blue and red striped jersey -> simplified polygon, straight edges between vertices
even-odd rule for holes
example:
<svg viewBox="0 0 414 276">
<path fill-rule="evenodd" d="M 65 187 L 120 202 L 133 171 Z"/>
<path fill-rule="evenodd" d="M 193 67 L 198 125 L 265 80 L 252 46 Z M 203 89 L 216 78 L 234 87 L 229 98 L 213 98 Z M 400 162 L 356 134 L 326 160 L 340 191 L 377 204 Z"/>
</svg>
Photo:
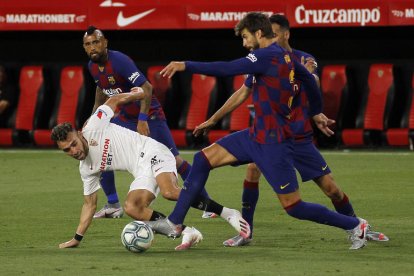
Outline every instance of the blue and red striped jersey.
<svg viewBox="0 0 414 276">
<path fill-rule="evenodd" d="M 253 139 L 259 143 L 265 144 L 272 143 L 281 143 L 286 139 L 292 137 L 290 125 L 291 105 L 296 92 L 294 89 L 294 83 L 296 74 L 309 88 L 307 91 L 311 105 L 311 110 L 312 114 L 317 114 L 321 112 L 322 108 L 320 94 L 312 75 L 301 65 L 297 66 L 296 62 L 292 60 L 287 52 L 277 44 L 274 43 L 267 47 L 254 50 L 245 57 L 228 62 L 186 62 L 186 70 L 195 73 L 218 76 L 227 76 L 245 74 L 250 74 L 254 76 L 252 81 L 253 85 L 253 102 L 255 110 L 255 117 L 254 122 L 250 130 L 250 134 Z"/>
<path fill-rule="evenodd" d="M 108 50 L 108 60 L 103 67 L 91 61 L 90 60 L 88 65 L 89 71 L 94 79 L 96 84 L 106 95 L 110 97 L 113 95 L 121 93 L 129 92 L 132 87 L 138 87 L 143 85 L 147 80 L 141 71 L 137 67 L 130 57 L 118 51 Z M 129 121 L 137 121 L 140 110 L 140 101 L 129 103 L 120 107 L 120 115 Z M 151 103 L 148 115 L 150 118 L 154 117 L 165 120 L 165 115 L 160 104 L 155 95 L 152 95 Z"/>
</svg>

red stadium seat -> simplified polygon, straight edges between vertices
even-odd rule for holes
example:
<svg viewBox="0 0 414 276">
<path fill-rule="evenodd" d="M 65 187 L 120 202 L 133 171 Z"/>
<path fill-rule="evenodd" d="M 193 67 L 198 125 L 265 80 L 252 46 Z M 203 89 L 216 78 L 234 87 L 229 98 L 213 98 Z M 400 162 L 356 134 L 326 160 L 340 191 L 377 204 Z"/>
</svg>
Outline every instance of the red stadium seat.
<svg viewBox="0 0 414 276">
<path fill-rule="evenodd" d="M 323 112 L 327 117 L 335 120 L 336 124 L 331 128 L 339 135 L 342 125 L 344 111 L 347 101 L 349 90 L 348 80 L 345 65 L 329 65 L 323 67 L 321 78 L 321 88 L 323 100 Z M 320 146 L 338 145 L 338 138 L 334 136 L 329 138 L 321 133 L 318 136 L 318 142 Z"/>
<path fill-rule="evenodd" d="M 83 110 L 80 108 L 84 101 L 86 92 L 83 72 L 83 68 L 80 66 L 68 66 L 61 70 L 59 87 L 57 101 L 54 111 L 49 122 L 49 129 L 37 129 L 33 131 L 33 136 L 35 144 L 41 146 L 53 146 L 54 142 L 50 139 L 51 129 L 57 124 L 67 122 L 71 123 L 75 128 L 80 129 L 81 127 L 79 120 L 79 113 Z"/>
<path fill-rule="evenodd" d="M 342 140 L 345 146 L 379 145 L 381 142 L 382 131 L 384 131 L 384 123 L 390 106 L 393 102 L 394 92 L 394 87 L 393 66 L 390 64 L 374 64 L 370 67 L 368 79 L 368 89 L 365 95 L 356 120 L 356 129 L 344 129 L 342 132 Z"/>
<path fill-rule="evenodd" d="M 45 91 L 43 71 L 43 66 L 26 66 L 21 69 L 19 82 L 20 90 L 19 100 L 17 108 L 15 121 L 14 125 L 14 129 L 0 129 L 0 145 L 4 146 L 21 145 L 26 145 L 31 143 L 29 132 L 33 129 L 36 118 L 36 114 L 39 110 L 39 106 L 43 100 Z"/>
<path fill-rule="evenodd" d="M 171 79 L 169 78 L 163 77 L 158 73 L 165 67 L 163 66 L 152 66 L 148 68 L 147 73 L 147 77 L 150 83 L 152 84 L 153 88 L 153 93 L 157 98 L 161 104 L 164 109 L 166 102 L 166 97 L 169 90 L 170 92 L 171 86 Z"/>
<path fill-rule="evenodd" d="M 411 85 L 406 104 L 402 119 L 401 118 L 400 128 L 391 128 L 386 131 L 386 137 L 388 145 L 395 146 L 407 146 L 413 143 L 414 133 L 414 95 L 413 97 L 414 91 L 414 75 L 412 75 Z M 410 141 L 411 138 L 411 143 Z"/>
<path fill-rule="evenodd" d="M 228 130 L 213 130 L 209 131 L 207 138 L 209 144 L 213 143 L 232 132 L 244 129 L 249 127 L 250 119 L 250 112 L 248 106 L 252 104 L 252 97 L 250 94 L 250 97 L 230 114 L 230 121 Z M 245 79 L 245 75 L 234 76 L 233 83 L 233 92 L 237 91 L 244 83 Z"/>
<path fill-rule="evenodd" d="M 208 115 L 209 107 L 210 100 L 215 96 L 216 92 L 216 78 L 204 75 L 194 74 L 191 81 L 191 97 L 188 106 L 188 111 L 182 116 L 185 116 L 185 129 L 172 129 L 171 132 L 175 142 L 178 147 L 189 146 L 193 145 L 194 140 L 191 133 L 194 128 L 198 125 L 206 120 Z"/>
</svg>

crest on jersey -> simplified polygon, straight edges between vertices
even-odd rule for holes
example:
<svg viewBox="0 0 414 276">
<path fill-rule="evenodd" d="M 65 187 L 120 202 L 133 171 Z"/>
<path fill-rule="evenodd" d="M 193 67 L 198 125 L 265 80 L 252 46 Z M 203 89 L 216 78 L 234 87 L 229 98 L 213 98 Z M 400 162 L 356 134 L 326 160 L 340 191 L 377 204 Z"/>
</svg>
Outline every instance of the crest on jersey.
<svg viewBox="0 0 414 276">
<path fill-rule="evenodd" d="M 92 146 L 98 146 L 98 144 L 96 140 L 92 139 L 89 141 L 89 145 Z"/>
<path fill-rule="evenodd" d="M 103 66 L 98 66 L 99 71 L 102 72 L 104 71 L 105 67 Z"/>
<path fill-rule="evenodd" d="M 291 61 L 289 54 L 285 54 L 284 58 L 286 63 L 290 63 Z"/>
<path fill-rule="evenodd" d="M 114 76 L 108 76 L 108 82 L 112 85 L 114 85 L 116 82 Z"/>
</svg>

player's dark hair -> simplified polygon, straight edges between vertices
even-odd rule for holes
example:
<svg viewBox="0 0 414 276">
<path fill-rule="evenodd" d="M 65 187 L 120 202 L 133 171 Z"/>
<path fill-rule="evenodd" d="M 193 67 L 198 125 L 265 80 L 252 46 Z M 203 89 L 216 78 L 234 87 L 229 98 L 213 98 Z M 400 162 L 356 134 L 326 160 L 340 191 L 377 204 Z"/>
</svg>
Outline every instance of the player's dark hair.
<svg viewBox="0 0 414 276">
<path fill-rule="evenodd" d="M 250 33 L 254 33 L 260 29 L 265 37 L 270 39 L 274 37 L 274 36 L 269 18 L 265 14 L 258 12 L 250 12 L 246 14 L 246 16 L 236 25 L 235 29 L 235 33 L 237 36 L 241 34 L 242 30 L 247 29 Z"/>
<path fill-rule="evenodd" d="M 104 37 L 104 35 L 102 31 L 96 27 L 92 25 L 90 25 L 87 29 L 84 35 L 84 36 L 88 36 L 93 35 L 96 31 L 97 33 L 97 35 L 100 36 Z"/>
<path fill-rule="evenodd" d="M 95 26 L 91 25 L 87 28 L 86 32 L 88 35 L 92 35 L 97 29 Z"/>
<path fill-rule="evenodd" d="M 52 131 L 51 134 L 51 139 L 56 142 L 59 141 L 65 141 L 67 138 L 68 134 L 74 130 L 71 124 L 66 122 L 55 126 Z"/>
<path fill-rule="evenodd" d="M 281 29 L 286 30 L 290 30 L 290 25 L 288 20 L 284 15 L 280 14 L 273 14 L 273 15 L 269 17 L 271 24 L 277 24 L 279 25 Z"/>
</svg>

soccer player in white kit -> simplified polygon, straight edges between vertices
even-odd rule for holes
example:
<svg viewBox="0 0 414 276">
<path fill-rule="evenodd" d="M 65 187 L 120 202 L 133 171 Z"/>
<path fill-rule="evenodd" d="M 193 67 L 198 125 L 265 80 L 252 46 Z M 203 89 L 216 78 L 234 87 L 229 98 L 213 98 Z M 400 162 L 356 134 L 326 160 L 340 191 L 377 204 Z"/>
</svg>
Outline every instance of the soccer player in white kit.
<svg viewBox="0 0 414 276">
<path fill-rule="evenodd" d="M 59 245 L 60 248 L 75 247 L 79 245 L 92 220 L 97 204 L 97 192 L 100 188 L 99 179 L 102 171 L 124 170 L 131 173 L 135 178 L 131 184 L 125 204 L 125 212 L 134 219 L 148 221 L 153 221 L 166 216 L 148 207 L 161 190 L 162 196 L 170 200 L 177 200 L 181 189 L 177 184 L 177 174 L 175 158 L 166 146 L 149 137 L 144 136 L 109 122 L 114 115 L 114 111 L 118 105 L 141 99 L 144 95 L 142 89 L 137 87 L 132 89 L 130 93 L 122 93 L 109 98 L 104 105 L 100 106 L 87 122 L 82 131 L 75 131 L 69 123 L 58 124 L 53 130 L 51 137 L 66 154 L 80 161 L 79 169 L 83 183 L 84 199 L 80 220 L 74 238 Z M 187 231 L 184 230 L 182 244 L 176 247 L 176 250 L 184 250 L 201 241 L 202 237 L 201 233 L 193 227 L 186 227 Z M 198 209 L 215 211 L 219 214 L 224 210 L 230 210 L 209 199 L 202 198 L 193 205 Z M 176 189 L 166 189 L 172 185 Z M 167 190 L 169 192 L 163 195 L 163 190 Z"/>
</svg>

